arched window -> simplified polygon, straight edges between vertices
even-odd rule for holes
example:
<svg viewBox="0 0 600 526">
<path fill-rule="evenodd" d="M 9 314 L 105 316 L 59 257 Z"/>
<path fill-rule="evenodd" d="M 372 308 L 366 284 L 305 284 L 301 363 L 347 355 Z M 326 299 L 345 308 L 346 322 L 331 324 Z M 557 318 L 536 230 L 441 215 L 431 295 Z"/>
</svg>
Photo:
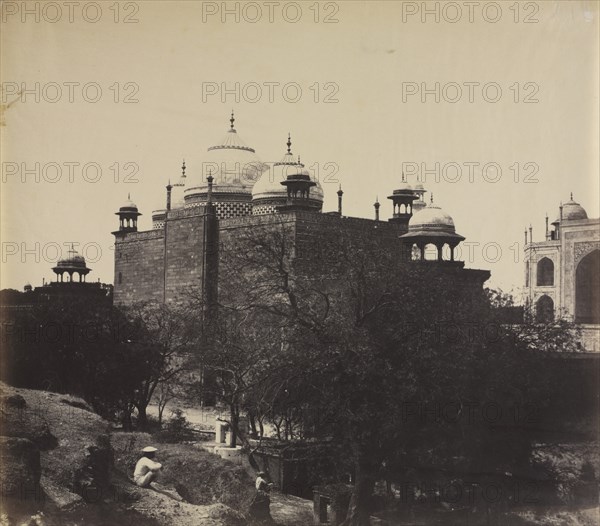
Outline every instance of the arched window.
<svg viewBox="0 0 600 526">
<path fill-rule="evenodd" d="M 538 300 L 536 304 L 535 314 L 535 318 L 537 323 L 551 323 L 554 319 L 554 303 L 552 299 L 546 295 L 542 295 Z"/>
<path fill-rule="evenodd" d="M 600 324 L 600 250 L 594 250 L 583 258 L 578 265 L 576 271 L 575 298 L 575 321 L 581 323 Z"/>
<path fill-rule="evenodd" d="M 122 284 L 122 274 L 123 273 L 119 272 L 118 277 L 118 284 Z"/>
<path fill-rule="evenodd" d="M 530 268 L 529 261 L 526 261 L 525 264 L 525 286 L 528 287 L 529 287 L 530 281 Z"/>
<path fill-rule="evenodd" d="M 430 261 L 436 261 L 438 257 L 437 247 L 433 244 L 430 243 L 425 246 L 425 260 Z"/>
<path fill-rule="evenodd" d="M 544 257 L 537 264 L 537 286 L 554 286 L 554 265 L 551 259 Z"/>
</svg>

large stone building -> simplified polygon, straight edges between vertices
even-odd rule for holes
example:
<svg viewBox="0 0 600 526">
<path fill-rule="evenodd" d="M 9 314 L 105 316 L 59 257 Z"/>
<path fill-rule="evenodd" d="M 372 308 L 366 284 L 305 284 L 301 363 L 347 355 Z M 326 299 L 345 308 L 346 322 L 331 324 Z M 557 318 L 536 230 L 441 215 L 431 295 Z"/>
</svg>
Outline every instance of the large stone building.
<svg viewBox="0 0 600 526">
<path fill-rule="evenodd" d="M 599 351 L 600 325 L 600 218 L 588 218 L 586 210 L 570 196 L 568 201 L 560 205 L 556 219 L 550 225 L 546 216 L 544 240 L 534 242 L 532 228 L 525 232 L 525 302 L 533 310 L 536 320 L 544 323 L 560 316 L 569 318 L 581 326 L 583 345 L 587 351 Z"/>
<path fill-rule="evenodd" d="M 464 269 L 464 262 L 454 261 L 454 249 L 464 238 L 456 233 L 452 218 L 431 201 L 428 205 L 424 200 L 425 189 L 418 181 L 413 189 L 402 174 L 398 187 L 390 196 L 392 215 L 388 222 L 379 219 L 380 202 L 374 203 L 375 219 L 350 218 L 342 214 L 342 189 L 337 190 L 338 210 L 334 212 L 323 212 L 324 189 L 292 152 L 291 139 L 288 134 L 286 148 L 280 161 L 269 165 L 262 163 L 254 150 L 239 138 L 232 113 L 229 128 L 221 142 L 208 148 L 197 174 L 187 174 L 185 161 L 177 183 L 166 187 L 166 207 L 152 212 L 152 230 L 138 231 L 138 219 L 141 214 L 136 205 L 128 199 L 118 211 L 119 227 L 115 232 L 115 263 L 114 300 L 116 304 L 128 304 L 138 301 L 176 302 L 193 290 L 201 290 L 207 302 L 214 301 L 218 287 L 219 254 L 234 244 L 244 230 L 285 224 L 294 244 L 294 257 L 301 267 L 319 273 L 326 271 L 319 266 L 317 246 L 343 234 L 366 247 L 375 240 L 418 260 L 428 260 L 456 276 L 480 287 L 489 276 L 489 271 Z"/>
</svg>

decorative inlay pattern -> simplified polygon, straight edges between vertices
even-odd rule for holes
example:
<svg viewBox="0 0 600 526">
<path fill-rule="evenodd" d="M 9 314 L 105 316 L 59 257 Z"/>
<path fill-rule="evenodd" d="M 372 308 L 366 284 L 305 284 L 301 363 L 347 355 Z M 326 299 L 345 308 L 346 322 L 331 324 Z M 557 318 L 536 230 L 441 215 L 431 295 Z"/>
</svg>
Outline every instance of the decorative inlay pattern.
<svg viewBox="0 0 600 526">
<path fill-rule="evenodd" d="M 574 262 L 576 268 L 580 260 L 595 249 L 600 249 L 600 241 L 590 241 L 586 242 L 574 242 Z"/>
</svg>

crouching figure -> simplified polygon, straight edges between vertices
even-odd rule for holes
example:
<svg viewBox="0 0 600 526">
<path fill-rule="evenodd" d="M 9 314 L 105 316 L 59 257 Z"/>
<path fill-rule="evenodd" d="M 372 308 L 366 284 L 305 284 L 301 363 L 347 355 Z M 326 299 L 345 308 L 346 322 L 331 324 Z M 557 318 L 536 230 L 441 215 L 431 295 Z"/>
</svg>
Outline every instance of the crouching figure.
<svg viewBox="0 0 600 526">
<path fill-rule="evenodd" d="M 134 472 L 133 478 L 136 485 L 145 488 L 151 488 L 160 493 L 179 501 L 182 501 L 183 499 L 174 488 L 167 488 L 157 483 L 156 481 L 162 468 L 162 464 L 154 460 L 156 456 L 157 448 L 149 446 L 142 449 L 142 457 L 137 461 Z"/>
</svg>

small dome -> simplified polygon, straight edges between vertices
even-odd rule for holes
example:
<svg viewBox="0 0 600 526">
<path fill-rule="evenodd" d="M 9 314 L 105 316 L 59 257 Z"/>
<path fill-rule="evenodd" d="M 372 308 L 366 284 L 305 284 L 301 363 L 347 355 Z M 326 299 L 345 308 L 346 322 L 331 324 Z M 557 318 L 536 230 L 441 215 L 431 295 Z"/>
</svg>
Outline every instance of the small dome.
<svg viewBox="0 0 600 526">
<path fill-rule="evenodd" d="M 137 205 L 131 201 L 129 194 L 126 202 L 120 207 L 119 212 L 137 212 L 138 210 Z"/>
<path fill-rule="evenodd" d="M 412 186 L 408 183 L 406 181 L 402 181 L 398 187 L 398 188 L 394 190 L 394 193 L 405 192 L 412 192 L 413 190 Z"/>
<path fill-rule="evenodd" d="M 402 173 L 402 178 L 400 183 L 396 189 L 393 192 L 394 195 L 402 194 L 404 195 L 409 194 L 413 194 L 413 187 L 407 182 L 406 177 L 404 173 Z"/>
<path fill-rule="evenodd" d="M 79 268 L 83 269 L 87 268 L 85 258 L 79 254 L 72 248 L 68 253 L 67 257 L 62 259 L 57 262 L 57 268 Z"/>
<path fill-rule="evenodd" d="M 420 191 L 424 192 L 426 190 L 421 182 L 417 182 L 415 186 L 414 185 L 414 190 L 416 191 Z"/>
<path fill-rule="evenodd" d="M 574 201 L 571 194 L 571 199 L 567 202 L 563 204 L 563 208 L 562 215 L 563 220 L 577 220 L 588 219 L 587 213 L 583 207 L 578 203 Z"/>
<path fill-rule="evenodd" d="M 433 232 L 440 231 L 452 233 L 455 233 L 455 226 L 452 217 L 435 204 L 431 203 L 424 208 L 413 215 L 409 222 L 409 232 L 420 231 L 429 231 Z"/>
</svg>

